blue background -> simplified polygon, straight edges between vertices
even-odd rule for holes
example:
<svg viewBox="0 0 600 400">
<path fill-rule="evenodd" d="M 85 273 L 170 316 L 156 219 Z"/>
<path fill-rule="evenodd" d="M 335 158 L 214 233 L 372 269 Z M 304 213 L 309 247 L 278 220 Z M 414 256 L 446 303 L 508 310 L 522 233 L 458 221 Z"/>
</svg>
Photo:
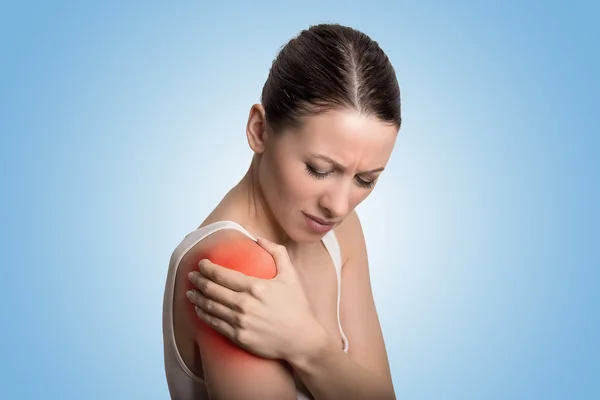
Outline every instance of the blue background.
<svg viewBox="0 0 600 400">
<path fill-rule="evenodd" d="M 13 399 L 167 399 L 168 393 L 163 369 L 161 319 L 163 290 L 169 256 L 184 235 L 195 228 L 246 170 L 252 154 L 244 136 L 249 107 L 256 102 L 278 49 L 303 29 L 320 22 L 336 22 L 359 29 L 378 41 L 395 66 L 402 92 L 404 122 L 392 159 L 375 192 L 358 208 L 366 234 L 375 297 L 385 337 L 398 399 L 600 399 L 600 194 L 598 6 L 582 2 L 319 2 L 177 2 L 21 2 L 0 5 L 0 196 L 2 275 L 1 283 L 0 398 Z"/>
</svg>

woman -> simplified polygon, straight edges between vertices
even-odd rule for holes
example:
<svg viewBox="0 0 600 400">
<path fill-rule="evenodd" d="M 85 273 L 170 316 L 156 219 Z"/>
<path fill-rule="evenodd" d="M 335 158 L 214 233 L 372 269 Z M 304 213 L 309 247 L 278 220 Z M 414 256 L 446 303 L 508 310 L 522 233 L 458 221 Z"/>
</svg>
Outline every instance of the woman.
<svg viewBox="0 0 600 400">
<path fill-rule="evenodd" d="M 246 129 L 247 139 L 254 155 L 247 173 L 197 229 L 186 236 L 171 257 L 165 293 L 163 327 L 166 374 L 172 398 L 185 400 L 192 399 L 395 399 L 385 347 L 371 291 L 365 242 L 355 207 L 371 193 L 392 152 L 400 125 L 400 94 L 393 66 L 374 40 L 351 28 L 325 23 L 303 31 L 279 52 L 262 91 L 261 104 L 252 105 Z"/>
</svg>

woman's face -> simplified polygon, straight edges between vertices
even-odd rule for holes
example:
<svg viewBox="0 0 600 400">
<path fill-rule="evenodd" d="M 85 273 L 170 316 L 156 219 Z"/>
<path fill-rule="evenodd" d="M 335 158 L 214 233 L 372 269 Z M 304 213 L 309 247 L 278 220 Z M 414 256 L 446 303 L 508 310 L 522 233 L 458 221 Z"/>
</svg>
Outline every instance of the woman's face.
<svg viewBox="0 0 600 400">
<path fill-rule="evenodd" d="M 373 118 L 366 117 L 353 110 L 338 110 L 307 117 L 301 128 L 292 129 L 267 138 L 259 167 L 259 181 L 265 198 L 271 211 L 287 235 L 294 241 L 305 242 L 320 240 L 328 230 L 337 225 L 371 193 L 381 172 L 388 162 L 396 140 L 397 129 Z M 330 226 L 314 223 L 315 218 L 334 225 Z"/>
</svg>

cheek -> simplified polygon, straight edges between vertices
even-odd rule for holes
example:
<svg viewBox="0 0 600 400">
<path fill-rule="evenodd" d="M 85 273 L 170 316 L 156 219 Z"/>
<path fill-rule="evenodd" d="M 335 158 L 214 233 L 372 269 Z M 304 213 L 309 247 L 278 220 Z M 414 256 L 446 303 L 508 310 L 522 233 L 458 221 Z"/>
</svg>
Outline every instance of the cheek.
<svg viewBox="0 0 600 400">
<path fill-rule="evenodd" d="M 275 158 L 264 159 L 265 163 L 261 164 L 260 173 L 261 186 L 272 210 L 279 216 L 284 213 L 298 201 L 302 193 L 301 188 L 303 184 L 303 180 L 294 169 L 289 160 L 287 161 Z"/>
<path fill-rule="evenodd" d="M 278 184 L 275 190 L 275 195 L 280 203 L 280 207 L 283 207 L 287 209 L 302 207 L 306 201 L 306 199 L 310 197 L 310 191 L 311 187 L 308 181 L 306 180 L 311 178 L 304 175 L 302 171 L 297 168 L 290 168 L 283 170 L 278 174 L 277 179 Z"/>
<path fill-rule="evenodd" d="M 352 210 L 365 200 L 372 192 L 361 188 L 356 188 L 352 193 L 350 196 L 350 202 L 351 208 Z"/>
<path fill-rule="evenodd" d="M 272 176 L 275 183 L 275 189 L 278 197 L 290 200 L 299 198 L 302 192 L 302 187 L 305 186 L 306 173 L 304 174 L 301 166 L 304 165 L 291 154 L 285 155 L 286 153 L 282 151 L 273 161 L 273 171 Z"/>
</svg>

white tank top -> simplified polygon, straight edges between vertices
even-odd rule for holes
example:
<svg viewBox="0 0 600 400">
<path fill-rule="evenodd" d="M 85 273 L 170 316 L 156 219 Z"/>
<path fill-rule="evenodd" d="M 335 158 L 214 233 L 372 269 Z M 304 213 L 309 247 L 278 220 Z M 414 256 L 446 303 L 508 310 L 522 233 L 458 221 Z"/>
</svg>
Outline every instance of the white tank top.
<svg viewBox="0 0 600 400">
<path fill-rule="evenodd" d="M 200 228 L 187 234 L 171 255 L 166 282 L 163 305 L 163 319 L 162 326 L 163 330 L 164 358 L 167 381 L 172 400 L 200 400 L 209 399 L 204 380 L 193 373 L 185 364 L 176 346 L 173 324 L 173 303 L 175 282 L 179 265 L 185 254 L 199 242 L 216 231 L 224 229 L 236 229 L 256 241 L 254 237 L 240 225 L 232 221 L 218 221 Z M 337 320 L 344 347 L 344 352 L 348 352 L 348 341 L 341 327 L 339 310 L 341 285 L 341 268 L 342 264 L 339 244 L 332 229 L 321 239 L 331 257 L 336 270 L 337 282 Z M 312 396 L 306 387 L 294 372 L 298 400 L 311 400 Z"/>
</svg>

